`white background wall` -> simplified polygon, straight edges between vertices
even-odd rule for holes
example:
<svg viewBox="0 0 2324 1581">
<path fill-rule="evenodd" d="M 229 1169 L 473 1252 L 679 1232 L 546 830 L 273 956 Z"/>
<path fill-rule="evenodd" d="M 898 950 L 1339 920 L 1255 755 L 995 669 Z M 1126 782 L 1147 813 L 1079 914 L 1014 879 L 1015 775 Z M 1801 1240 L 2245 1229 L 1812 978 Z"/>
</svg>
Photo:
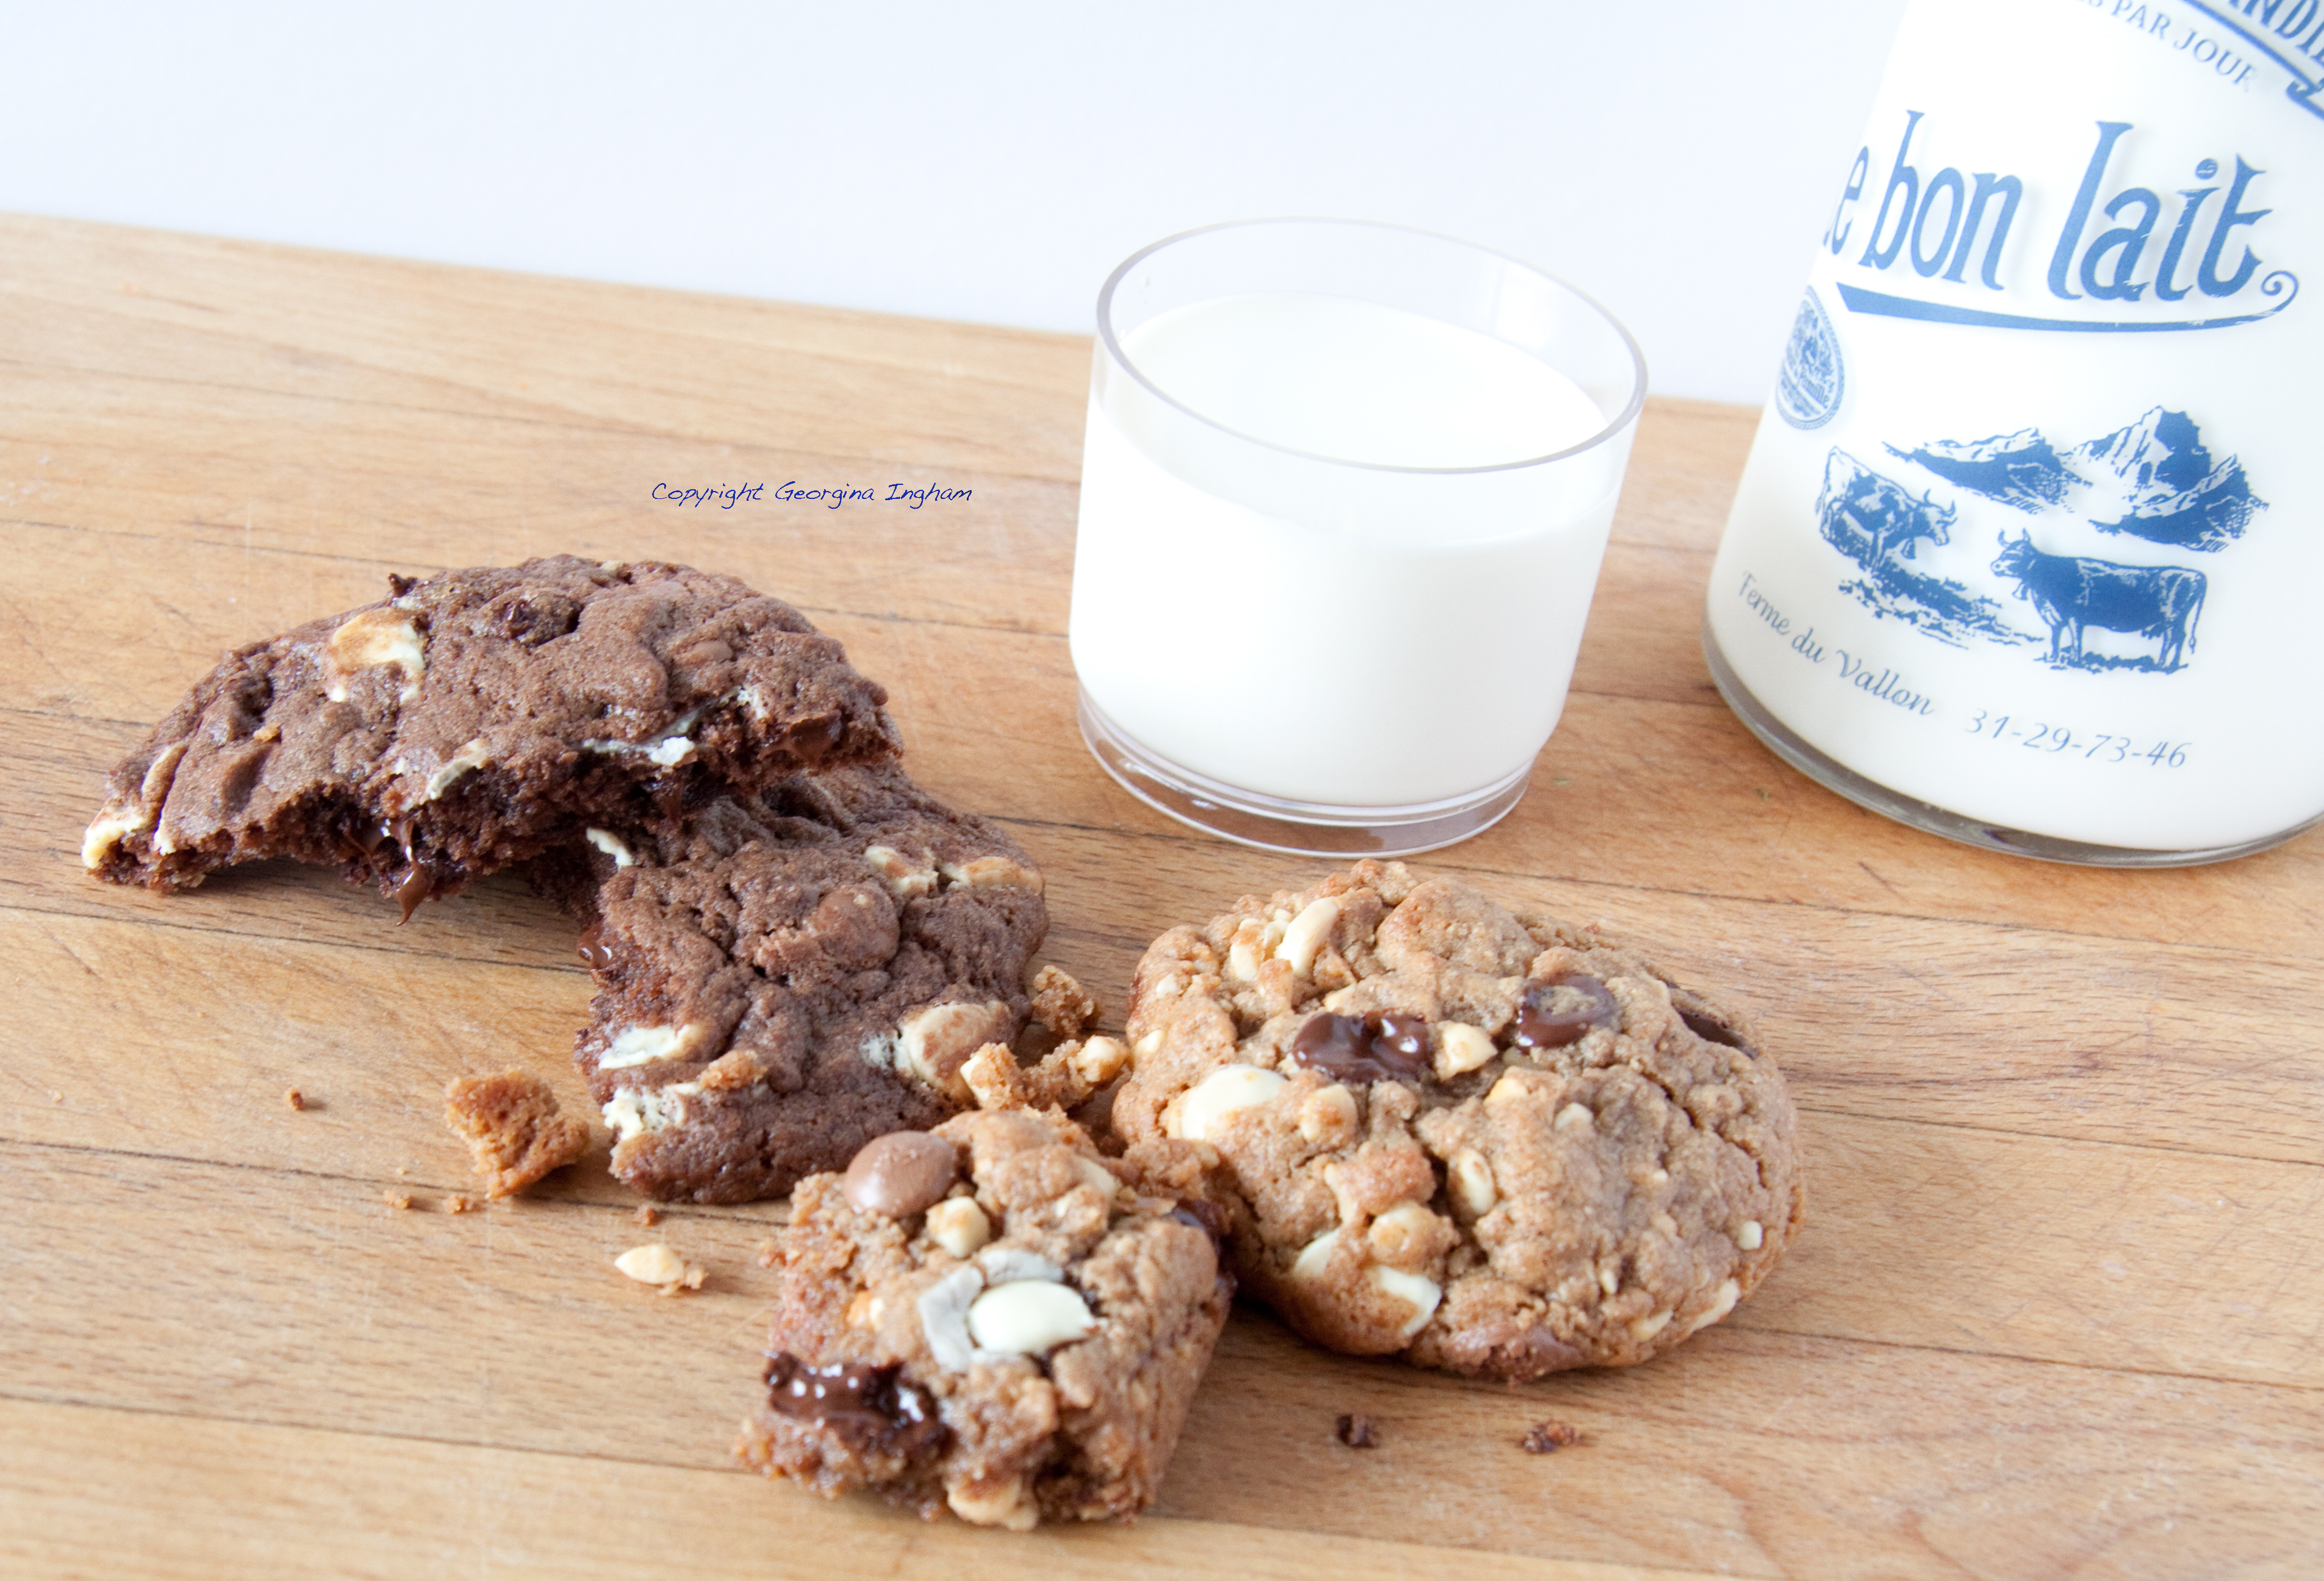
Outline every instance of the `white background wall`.
<svg viewBox="0 0 2324 1581">
<path fill-rule="evenodd" d="M 5 3 L 9 91 L 0 98 L 0 208 L 484 265 L 1085 332 L 1098 284 L 1121 256 L 1164 234 L 1222 219 L 1296 212 L 1376 218 L 1439 230 L 1515 253 L 1599 296 L 1640 337 L 1660 393 L 1756 402 L 1763 398 L 1807 264 L 1861 130 L 1904 0 L 1538 0 L 1534 4 L 1145 4 L 673 5 L 407 3 L 361 7 L 221 0 L 204 5 Z"/>
</svg>

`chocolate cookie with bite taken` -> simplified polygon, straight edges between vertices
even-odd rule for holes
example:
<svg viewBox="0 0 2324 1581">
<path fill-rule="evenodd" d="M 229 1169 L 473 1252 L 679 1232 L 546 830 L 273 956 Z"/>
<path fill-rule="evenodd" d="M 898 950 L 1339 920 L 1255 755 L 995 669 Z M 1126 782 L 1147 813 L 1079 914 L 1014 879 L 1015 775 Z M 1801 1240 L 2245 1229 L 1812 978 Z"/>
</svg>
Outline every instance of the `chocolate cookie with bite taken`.
<svg viewBox="0 0 2324 1581">
<path fill-rule="evenodd" d="M 99 877 L 165 890 L 190 887 L 220 866 L 272 856 L 343 864 L 351 881 L 376 881 L 405 908 L 612 823 L 666 827 L 728 790 L 751 790 L 803 768 L 890 756 L 896 748 L 881 691 L 794 609 L 730 578 L 652 561 L 613 566 L 559 557 L 392 582 L 391 599 L 310 624 L 229 653 L 108 777 L 106 803 L 85 834 L 83 863 Z"/>
<path fill-rule="evenodd" d="M 1517 1381 L 1576 1366 L 1644 1362 L 1727 1315 L 1776 1263 L 1799 1221 L 1803 1201 L 1794 1111 L 1775 1065 L 1745 1021 L 1681 985 L 1643 956 L 1594 931 L 1510 911 L 1477 891 L 1367 861 L 1305 892 L 1247 899 L 1204 928 L 1176 928 L 1155 941 L 1139 966 L 1127 1025 L 1132 1071 L 1115 1096 L 1109 1123 L 1132 1143 L 1179 1137 L 1214 1148 L 1236 1189 L 1230 1249 L 1237 1277 L 1303 1335 L 1331 1348 Z"/>
<path fill-rule="evenodd" d="M 1047 1521 L 1130 1516 L 1151 1505 L 1231 1301 L 1211 1235 L 1179 1202 L 1202 1191 L 1196 1150 L 1163 1144 L 1108 1160 L 1063 1115 L 1016 1109 L 961 1114 L 935 1129 L 881 1137 L 862 1149 L 844 1170 L 800 1181 L 779 1246 L 779 1290 L 768 1347 L 764 1401 L 745 1422 L 736 1453 L 771 1477 L 793 1479 L 827 1496 L 864 1488 L 931 1518 L 945 1508 L 973 1523 L 1022 1530 Z"/>
</svg>

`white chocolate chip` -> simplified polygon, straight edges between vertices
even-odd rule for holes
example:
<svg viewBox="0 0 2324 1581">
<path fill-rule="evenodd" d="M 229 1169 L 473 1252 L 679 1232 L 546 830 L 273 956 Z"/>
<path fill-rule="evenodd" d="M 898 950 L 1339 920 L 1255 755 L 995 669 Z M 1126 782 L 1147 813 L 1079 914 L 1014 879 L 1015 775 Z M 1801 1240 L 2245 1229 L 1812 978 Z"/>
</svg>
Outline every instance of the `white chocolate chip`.
<svg viewBox="0 0 2324 1581">
<path fill-rule="evenodd" d="M 1757 1220 L 1748 1220 L 1741 1225 L 1735 1237 L 1737 1245 L 1743 1251 L 1752 1251 L 1759 1249 L 1764 1244 L 1764 1226 Z"/>
<path fill-rule="evenodd" d="M 1490 1036 L 1479 1027 L 1464 1022 L 1449 1021 L 1436 1023 L 1437 1047 L 1434 1060 L 1435 1073 L 1440 1079 L 1448 1079 L 1480 1068 L 1493 1059 L 1498 1052 Z"/>
<path fill-rule="evenodd" d="M 1155 1029 L 1139 1037 L 1134 1045 L 1134 1052 L 1137 1057 L 1149 1056 L 1157 1051 L 1161 1045 L 1163 1035 L 1159 1029 Z"/>
<path fill-rule="evenodd" d="M 1594 1114 L 1587 1105 L 1577 1102 L 1569 1104 L 1560 1110 L 1554 1121 L 1554 1128 L 1563 1131 L 1594 1131 Z"/>
<path fill-rule="evenodd" d="M 956 1258 L 968 1258 L 990 1242 L 992 1231 L 987 1216 L 973 1197 L 961 1197 L 944 1199 L 927 1209 L 926 1219 L 927 1232 L 939 1246 Z"/>
<path fill-rule="evenodd" d="M 1336 1084 L 1310 1094 L 1301 1105 L 1298 1124 L 1302 1137 L 1312 1143 L 1329 1143 L 1343 1140 L 1351 1134 L 1359 1118 L 1356 1101 L 1347 1087 Z"/>
<path fill-rule="evenodd" d="M 1439 1220 L 1435 1215 L 1417 1202 L 1405 1201 L 1392 1206 L 1374 1218 L 1366 1236 L 1371 1252 L 1379 1262 L 1397 1268 L 1410 1267 L 1425 1262 Z"/>
<path fill-rule="evenodd" d="M 141 811 L 101 816 L 88 826 L 82 847 L 82 859 L 86 869 L 94 873 L 102 865 L 115 846 L 126 836 L 139 832 L 149 827 L 150 819 Z"/>
<path fill-rule="evenodd" d="M 701 1039 L 704 1029 L 696 1022 L 679 1027 L 647 1026 L 626 1028 L 614 1034 L 597 1060 L 597 1070 L 629 1068 L 682 1055 Z"/>
<path fill-rule="evenodd" d="M 1130 1051 L 1119 1040 L 1101 1035 L 1087 1039 L 1078 1049 L 1067 1057 L 1067 1064 L 1075 1077 L 1093 1089 L 1110 1082 L 1126 1068 L 1130 1061 Z"/>
<path fill-rule="evenodd" d="M 635 858 L 630 847 L 616 836 L 602 828 L 589 827 L 585 832 L 589 845 L 613 859 L 617 870 L 634 865 Z"/>
<path fill-rule="evenodd" d="M 1603 1293 L 1609 1298 L 1617 1294 L 1619 1288 L 1619 1277 L 1618 1263 L 1611 1259 L 1600 1264 L 1597 1270 L 1598 1281 Z"/>
<path fill-rule="evenodd" d="M 967 1313 L 985 1285 L 982 1271 L 973 1263 L 954 1270 L 922 1291 L 915 1305 L 925 1341 L 932 1358 L 947 1372 L 966 1372 L 977 1357 L 967 1327 Z"/>
<path fill-rule="evenodd" d="M 1074 1164 L 1084 1185 L 1095 1191 L 1104 1199 L 1111 1200 L 1120 1189 L 1120 1182 L 1111 1171 L 1094 1159 L 1076 1154 Z"/>
<path fill-rule="evenodd" d="M 1027 1280 L 993 1285 L 975 1299 L 967 1313 L 967 1327 L 973 1342 L 982 1348 L 1003 1354 L 1042 1354 L 1064 1344 L 1081 1339 L 1095 1329 L 1095 1323 L 1082 1295 L 1065 1284 Z"/>
<path fill-rule="evenodd" d="M 1711 1305 L 1691 1320 L 1685 1332 L 1689 1336 L 1730 1313 L 1739 1299 L 1739 1284 L 1734 1278 L 1729 1278 L 1723 1281 L 1715 1292 Z"/>
<path fill-rule="evenodd" d="M 463 744 L 453 756 L 432 772 L 426 782 L 423 800 L 431 802 L 467 772 L 485 765 L 489 761 L 485 741 L 478 736 Z"/>
<path fill-rule="evenodd" d="M 964 1484 L 948 1489 L 945 1502 L 956 1515 L 969 1523 L 1019 1531 L 1030 1530 L 1038 1524 L 1038 1506 L 1026 1496 L 1025 1482 L 1021 1476 L 990 1493 L 979 1493 Z"/>
<path fill-rule="evenodd" d="M 1376 1264 L 1366 1271 L 1368 1278 L 1383 1294 L 1413 1307 L 1413 1315 L 1399 1327 L 1398 1339 L 1407 1342 L 1425 1326 L 1442 1300 L 1443 1290 L 1435 1281 L 1423 1275 Z"/>
<path fill-rule="evenodd" d="M 925 858 L 913 859 L 887 846 L 873 846 L 864 850 L 864 860 L 879 874 L 893 893 L 903 899 L 934 893 L 938 887 L 938 874 L 933 864 Z"/>
<path fill-rule="evenodd" d="M 1174 1108 L 1175 1124 L 1166 1118 L 1166 1131 L 1189 1141 L 1208 1141 L 1227 1115 L 1265 1103 L 1287 1083 L 1280 1073 L 1244 1064 L 1232 1064 L 1215 1068 L 1185 1094 Z"/>
<path fill-rule="evenodd" d="M 1628 1327 L 1633 1338 L 1642 1343 L 1652 1339 L 1669 1325 L 1674 1316 L 1673 1311 L 1662 1311 L 1631 1322 Z"/>
<path fill-rule="evenodd" d="M 1525 1098 L 1530 1093 L 1532 1085 L 1524 1074 L 1511 1069 L 1499 1077 L 1485 1096 L 1483 1103 L 1490 1110 Z"/>
<path fill-rule="evenodd" d="M 685 1100 L 702 1092 L 700 1083 L 692 1081 L 658 1088 L 620 1090 L 600 1110 L 605 1123 L 613 1130 L 617 1144 L 642 1133 L 651 1133 L 685 1122 L 687 1111 Z"/>
<path fill-rule="evenodd" d="M 1462 1149 L 1451 1161 L 1448 1173 L 1452 1197 L 1457 1205 L 1472 1218 L 1481 1216 L 1491 1209 L 1499 1200 L 1497 1186 L 1489 1163 L 1477 1149 Z"/>
<path fill-rule="evenodd" d="M 874 1064 L 884 1064 L 937 1090 L 964 1100 L 971 1096 L 959 1072 L 966 1059 L 1006 1031 L 1010 1017 L 1010 1006 L 1001 1001 L 980 1003 L 949 1003 L 926 1006 L 905 1017 L 894 1033 L 866 1040 L 864 1056 Z"/>
<path fill-rule="evenodd" d="M 1342 912 L 1339 901 L 1324 896 L 1308 903 L 1286 927 L 1277 956 L 1287 963 L 1297 975 L 1310 975 L 1316 956 Z"/>
<path fill-rule="evenodd" d="M 345 676 L 372 666 L 393 664 L 403 673 L 406 683 L 400 692 L 400 700 L 409 702 L 418 695 L 420 679 L 425 669 L 424 640 L 410 615 L 388 606 L 358 613 L 336 629 L 327 641 L 325 652 L 331 667 Z M 346 701 L 347 692 L 344 683 L 336 683 L 327 689 L 331 701 Z"/>
<path fill-rule="evenodd" d="M 1292 1279 L 1305 1281 L 1323 1277 L 1329 1265 L 1342 1232 L 1336 1227 L 1313 1240 L 1304 1246 L 1290 1268 L 1289 1274 Z"/>
<path fill-rule="evenodd" d="M 1253 937 L 1245 938 L 1240 931 L 1229 949 L 1224 975 L 1229 981 L 1245 983 L 1256 981 L 1259 965 L 1256 929 L 1246 923 L 1242 931 L 1250 933 Z"/>
<path fill-rule="evenodd" d="M 982 1252 L 976 1260 L 989 1286 L 1023 1281 L 1056 1282 L 1063 1279 L 1063 1271 L 1059 1266 L 1037 1253 L 1019 1247 L 992 1246 Z"/>
<path fill-rule="evenodd" d="M 939 864 L 938 872 L 951 885 L 978 888 L 1013 888 L 1042 892 L 1045 882 L 1038 871 L 1006 856 L 988 855 L 973 859 L 964 864 Z"/>
</svg>

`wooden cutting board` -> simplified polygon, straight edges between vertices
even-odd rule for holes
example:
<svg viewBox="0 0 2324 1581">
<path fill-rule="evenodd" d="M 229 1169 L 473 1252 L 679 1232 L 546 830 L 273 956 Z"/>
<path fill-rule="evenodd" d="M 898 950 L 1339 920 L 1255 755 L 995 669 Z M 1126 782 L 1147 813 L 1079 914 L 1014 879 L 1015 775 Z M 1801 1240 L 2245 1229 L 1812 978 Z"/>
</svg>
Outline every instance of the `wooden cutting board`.
<svg viewBox="0 0 2324 1581">
<path fill-rule="evenodd" d="M 1136 954 L 1161 929 L 1323 869 L 1202 839 L 1120 794 L 1080 746 L 1064 633 L 1089 343 L 1083 339 L 468 271 L 20 217 L 0 221 L 0 936 L 17 1008 L 0 1026 L 0 1571 L 11 1576 L 783 1576 L 1202 1571 L 1271 1576 L 2309 1576 L 2324 1566 L 2324 839 L 2197 871 L 2126 874 L 2038 865 L 1950 846 L 1863 813 L 1781 767 L 1718 702 L 1695 645 L 1702 585 L 1754 414 L 1668 400 L 1649 407 L 1566 717 L 1507 823 L 1426 863 L 1521 902 L 1619 926 L 1758 1015 L 1803 1110 L 1812 1216 L 1788 1262 L 1732 1318 L 1657 1364 L 1508 1389 L 1318 1354 L 1257 1312 L 1238 1313 L 1192 1418 L 1158 1514 L 1133 1527 L 995 1535 L 763 1485 L 726 1453 L 752 1395 L 778 1206 L 671 1210 L 648 1233 L 597 1153 L 530 1198 L 447 1213 L 472 1179 L 439 1112 L 447 1077 L 524 1062 L 583 1105 L 568 1049 L 588 997 L 567 927 L 515 883 L 495 879 L 410 922 L 325 873 L 267 864 L 168 899 L 90 882 L 77 852 L 104 772 L 226 648 L 381 595 L 386 576 L 558 551 L 713 567 L 798 604 L 890 689 L 915 773 L 942 796 L 1001 818 L 1047 870 L 1055 957 L 1119 1007 Z M 614 1254 L 652 1238 L 706 1265 L 703 1291 L 666 1300 L 613 1273 Z M 1517 1440 L 1543 1419 L 1578 1427 L 1580 1445 L 1536 1457 Z M 757 485 L 758 498 L 687 507 L 654 492 Z M 783 484 L 875 490 L 840 507 L 777 497 Z M 1333 1421 L 1360 1411 L 1379 1423 L 1378 1448 L 1343 1448 Z M 890 485 L 969 491 L 911 509 Z"/>
</svg>

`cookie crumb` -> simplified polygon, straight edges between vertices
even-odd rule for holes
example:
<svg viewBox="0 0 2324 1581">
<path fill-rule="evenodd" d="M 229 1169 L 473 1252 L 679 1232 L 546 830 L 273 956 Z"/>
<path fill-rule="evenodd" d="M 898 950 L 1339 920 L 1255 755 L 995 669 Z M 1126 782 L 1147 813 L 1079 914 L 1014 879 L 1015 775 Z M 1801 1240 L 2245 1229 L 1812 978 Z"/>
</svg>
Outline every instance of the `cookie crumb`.
<svg viewBox="0 0 2324 1581">
<path fill-rule="evenodd" d="M 1379 1441 L 1374 1419 L 1364 1414 L 1341 1415 L 1337 1419 L 1335 1436 L 1340 1443 L 1351 1448 L 1368 1449 L 1379 1447 Z"/>
<path fill-rule="evenodd" d="M 1557 1421 L 1545 1421 L 1533 1425 L 1520 1441 L 1520 1446 L 1527 1454 L 1546 1455 L 1563 1447 L 1578 1444 L 1582 1438 L 1581 1431 L 1569 1424 Z"/>
<path fill-rule="evenodd" d="M 1034 1018 L 1060 1040 L 1078 1038 L 1102 1016 L 1102 1005 L 1076 979 L 1058 966 L 1044 964 L 1031 979 L 1031 1003 Z"/>
<path fill-rule="evenodd" d="M 484 1077 L 455 1078 L 446 1088 L 446 1123 L 468 1143 L 490 1197 L 511 1196 L 586 1153 L 590 1141 L 586 1124 L 560 1114 L 554 1092 L 543 1079 L 520 1068 Z"/>
<path fill-rule="evenodd" d="M 51 1105 L 61 1105 L 64 1100 L 64 1094 L 59 1089 L 51 1089 L 49 1096 Z"/>
<path fill-rule="evenodd" d="M 456 1194 L 448 1197 L 443 1206 L 443 1210 L 447 1213 L 456 1215 L 468 1213 L 475 1210 L 476 1206 L 471 1198 L 465 1195 Z"/>
<path fill-rule="evenodd" d="M 302 1093 L 298 1087 L 292 1086 L 285 1090 L 284 1100 L 288 1108 L 294 1112 L 303 1112 L 308 1105 Z"/>
<path fill-rule="evenodd" d="M 762 1269 L 772 1269 L 779 1260 L 779 1250 L 777 1243 L 772 1239 L 765 1239 L 759 1242 L 757 1260 L 758 1266 Z"/>
<path fill-rule="evenodd" d="M 410 1193 L 390 1190 L 383 1192 L 383 1198 L 388 1207 L 398 1211 L 407 1211 L 412 1207 L 413 1197 Z"/>
<path fill-rule="evenodd" d="M 616 1269 L 626 1277 L 639 1282 L 658 1286 L 660 1295 L 676 1295 L 681 1290 L 698 1290 L 705 1281 L 706 1273 L 700 1265 L 685 1262 L 665 1244 L 652 1244 L 632 1248 L 613 1259 Z"/>
<path fill-rule="evenodd" d="M 639 1206 L 633 1216 L 633 1223 L 641 1227 L 651 1227 L 658 1224 L 660 1216 L 657 1208 L 650 1204 Z"/>
</svg>

